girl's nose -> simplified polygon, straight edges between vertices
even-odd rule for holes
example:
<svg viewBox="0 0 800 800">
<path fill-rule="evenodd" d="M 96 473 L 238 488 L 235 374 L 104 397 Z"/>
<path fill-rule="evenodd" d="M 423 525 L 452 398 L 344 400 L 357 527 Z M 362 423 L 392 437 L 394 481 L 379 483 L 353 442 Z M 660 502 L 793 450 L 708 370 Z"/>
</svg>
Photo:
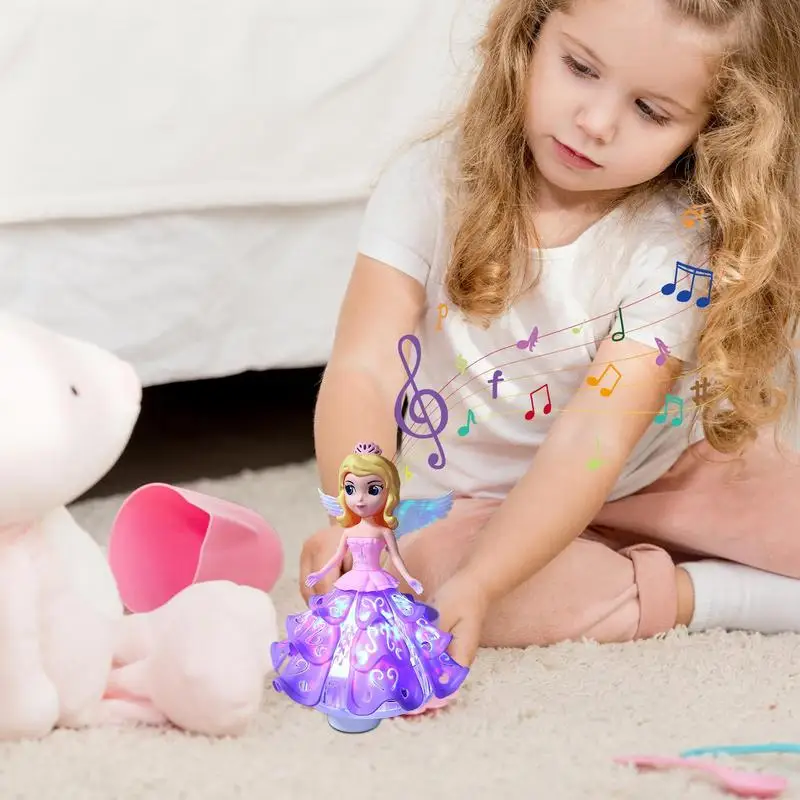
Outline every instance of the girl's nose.
<svg viewBox="0 0 800 800">
<path fill-rule="evenodd" d="M 586 105 L 578 114 L 576 122 L 579 128 L 592 140 L 607 143 L 613 138 L 617 125 L 617 110 L 612 103 L 595 102 L 590 105 Z"/>
</svg>

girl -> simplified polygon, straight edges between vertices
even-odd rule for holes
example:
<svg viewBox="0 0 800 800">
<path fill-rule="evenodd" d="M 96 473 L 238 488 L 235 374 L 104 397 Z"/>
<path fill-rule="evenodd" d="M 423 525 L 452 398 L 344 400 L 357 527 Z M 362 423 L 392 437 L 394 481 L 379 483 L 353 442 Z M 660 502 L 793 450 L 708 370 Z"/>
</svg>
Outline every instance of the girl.
<svg viewBox="0 0 800 800">
<path fill-rule="evenodd" d="M 341 732 L 366 732 L 377 727 L 381 719 L 435 707 L 458 690 L 469 670 L 453 662 L 445 651 L 453 636 L 441 634 L 433 624 L 438 616 L 435 610 L 397 592 L 398 580 L 380 567 L 379 556 L 386 549 L 399 573 L 418 595 L 424 589 L 407 571 L 395 540 L 400 481 L 396 467 L 374 443 L 360 443 L 339 467 L 338 498 L 325 498 L 334 504 L 338 522 L 346 529 L 332 558 L 318 571 L 308 575 L 304 584 L 310 588 L 341 561 L 347 549 L 353 554 L 354 568 L 337 579 L 331 592 L 313 597 L 310 610 L 287 618 L 288 639 L 271 645 L 271 656 L 278 676 L 272 683 L 277 690 L 286 692 L 294 701 L 326 711 L 330 725 Z"/>
<path fill-rule="evenodd" d="M 316 450 L 325 491 L 335 487 L 337 467 L 353 438 L 370 437 L 388 450 L 395 440 L 394 400 L 405 387 L 408 403 L 398 463 L 410 497 L 454 491 L 458 497 L 448 518 L 401 540 L 403 558 L 440 611 L 440 626 L 455 635 L 449 654 L 461 664 L 471 664 L 477 646 L 521 646 L 587 637 L 608 643 L 648 637 L 682 624 L 694 631 L 718 627 L 760 631 L 800 631 L 800 471 L 778 449 L 772 430 L 796 384 L 791 349 L 799 304 L 800 206 L 800 4 L 769 0 L 499 0 L 481 44 L 483 63 L 465 108 L 449 129 L 409 150 L 384 174 L 367 208 L 356 262 L 318 400 L 315 422 Z M 326 528 L 304 544 L 300 580 L 328 559 L 339 537 Z M 421 341 L 421 359 L 412 384 L 396 349 L 399 338 L 413 330 Z M 440 406 L 417 395 L 423 388 L 439 391 L 449 413 L 446 427 Z"/>
</svg>

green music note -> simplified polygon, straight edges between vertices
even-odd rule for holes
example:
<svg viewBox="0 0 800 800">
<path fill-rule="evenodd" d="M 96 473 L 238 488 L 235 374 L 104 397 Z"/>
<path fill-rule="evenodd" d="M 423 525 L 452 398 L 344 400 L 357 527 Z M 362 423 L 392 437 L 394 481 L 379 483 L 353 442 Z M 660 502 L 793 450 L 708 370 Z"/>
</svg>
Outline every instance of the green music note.
<svg viewBox="0 0 800 800">
<path fill-rule="evenodd" d="M 474 414 L 473 410 L 469 409 L 467 416 L 467 421 L 466 425 L 462 426 L 458 429 L 458 435 L 462 437 L 468 435 L 470 428 L 470 424 L 477 424 Z"/>
<path fill-rule="evenodd" d="M 667 394 L 662 411 L 655 416 L 654 421 L 657 424 L 664 424 L 667 420 L 670 404 L 674 405 L 679 413 L 671 420 L 670 424 L 674 427 L 680 426 L 683 421 L 683 408 L 684 402 L 682 398 L 672 394 Z"/>
</svg>

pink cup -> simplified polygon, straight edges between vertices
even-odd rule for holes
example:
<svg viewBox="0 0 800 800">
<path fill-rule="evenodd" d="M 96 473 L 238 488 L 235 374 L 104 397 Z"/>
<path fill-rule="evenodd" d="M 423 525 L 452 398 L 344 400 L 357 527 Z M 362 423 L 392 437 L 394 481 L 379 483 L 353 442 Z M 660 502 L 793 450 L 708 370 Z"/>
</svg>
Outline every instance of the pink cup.
<svg viewBox="0 0 800 800">
<path fill-rule="evenodd" d="M 267 591 L 273 587 L 283 569 L 283 552 L 280 539 L 272 527 L 254 511 L 221 499 L 162 483 L 153 483 L 140 487 L 125 500 L 112 525 L 108 549 L 108 559 L 124 605 L 133 613 L 143 613 L 156 609 L 191 584 L 214 580 L 225 580 Z"/>
</svg>

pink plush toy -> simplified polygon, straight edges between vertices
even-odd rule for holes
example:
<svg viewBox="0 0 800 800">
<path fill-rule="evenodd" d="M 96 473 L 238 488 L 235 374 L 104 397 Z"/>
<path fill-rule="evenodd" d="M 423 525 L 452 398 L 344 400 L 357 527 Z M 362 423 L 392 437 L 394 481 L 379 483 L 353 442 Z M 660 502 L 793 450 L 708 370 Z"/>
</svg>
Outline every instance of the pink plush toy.
<svg viewBox="0 0 800 800">
<path fill-rule="evenodd" d="M 98 347 L 59 335 L 8 314 L 0 314 L 0 663 L 0 739 L 42 737 L 58 726 L 70 727 L 131 721 L 174 724 L 203 734 L 226 735 L 242 732 L 261 704 L 270 661 L 270 646 L 277 638 L 275 610 L 265 590 L 214 579 L 188 585 L 149 613 L 125 616 L 112 571 L 94 540 L 76 523 L 65 507 L 107 473 L 125 448 L 139 412 L 141 386 L 131 367 Z"/>
</svg>

